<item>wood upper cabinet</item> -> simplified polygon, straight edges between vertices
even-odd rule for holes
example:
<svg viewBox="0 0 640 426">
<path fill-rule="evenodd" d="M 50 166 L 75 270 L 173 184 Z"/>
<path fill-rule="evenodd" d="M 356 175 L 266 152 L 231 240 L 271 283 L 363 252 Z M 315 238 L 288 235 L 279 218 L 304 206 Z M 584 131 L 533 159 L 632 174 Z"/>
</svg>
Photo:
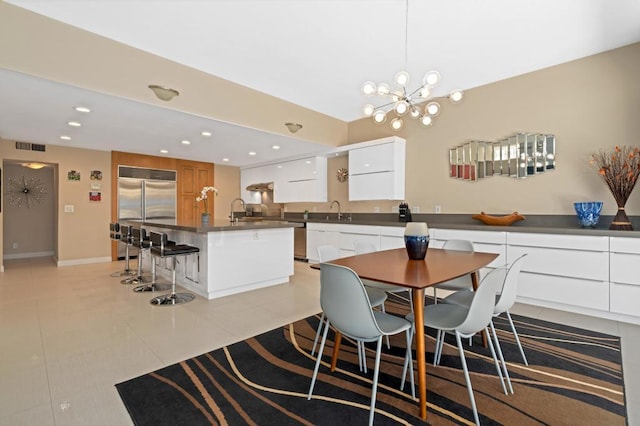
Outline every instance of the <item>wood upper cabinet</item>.
<svg viewBox="0 0 640 426">
<path fill-rule="evenodd" d="M 178 184 L 178 193 L 177 220 L 181 223 L 198 223 L 201 214 L 204 212 L 204 203 L 195 201 L 200 194 L 201 189 L 205 186 L 214 186 L 214 165 L 211 163 L 199 162 L 184 160 L 177 160 Z M 209 193 L 209 197 L 207 201 L 209 213 L 213 215 L 215 194 Z"/>
</svg>

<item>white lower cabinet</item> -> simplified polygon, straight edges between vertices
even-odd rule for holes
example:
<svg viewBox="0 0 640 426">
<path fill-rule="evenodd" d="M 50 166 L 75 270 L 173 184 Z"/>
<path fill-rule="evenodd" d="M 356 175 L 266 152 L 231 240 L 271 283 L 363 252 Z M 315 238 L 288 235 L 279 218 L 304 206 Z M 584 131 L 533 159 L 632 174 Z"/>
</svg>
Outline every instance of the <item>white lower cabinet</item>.
<svg viewBox="0 0 640 426">
<path fill-rule="evenodd" d="M 307 230 L 306 253 L 308 261 L 312 263 L 319 263 L 317 248 L 323 245 L 328 245 L 339 246 L 340 238 L 340 234 L 336 227 L 331 224 L 307 223 Z"/>
<path fill-rule="evenodd" d="M 640 239 L 634 238 L 610 237 L 610 308 L 611 312 L 640 317 L 640 275 L 637 273 L 640 265 Z"/>
<path fill-rule="evenodd" d="M 387 250 L 401 248 L 405 247 L 404 236 L 405 227 L 397 226 L 380 226 L 380 250 Z"/>
<path fill-rule="evenodd" d="M 609 237 L 544 234 L 508 233 L 507 257 L 511 262 L 525 253 L 529 255 L 523 265 L 518 288 L 518 296 L 526 298 L 602 311 L 609 311 Z"/>
</svg>

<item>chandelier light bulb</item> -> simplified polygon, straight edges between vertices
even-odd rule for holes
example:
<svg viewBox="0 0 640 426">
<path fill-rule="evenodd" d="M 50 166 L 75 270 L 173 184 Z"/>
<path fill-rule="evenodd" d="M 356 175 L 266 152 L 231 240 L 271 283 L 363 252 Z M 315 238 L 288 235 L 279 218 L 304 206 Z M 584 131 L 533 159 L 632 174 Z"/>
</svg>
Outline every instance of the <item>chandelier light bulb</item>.
<svg viewBox="0 0 640 426">
<path fill-rule="evenodd" d="M 390 89 L 388 84 L 384 83 L 382 83 L 378 85 L 377 90 L 378 95 L 384 96 L 389 94 L 390 93 Z"/>
<path fill-rule="evenodd" d="M 407 85 L 409 82 L 409 76 L 408 72 L 404 71 L 399 71 L 395 76 L 395 81 L 398 85 L 403 87 Z"/>
<path fill-rule="evenodd" d="M 395 118 L 390 122 L 391 126 L 394 130 L 398 130 L 402 128 L 403 124 L 403 120 L 399 118 Z"/>
<path fill-rule="evenodd" d="M 365 116 L 369 117 L 373 115 L 375 108 L 372 104 L 366 104 L 363 108 L 363 112 Z"/>
<path fill-rule="evenodd" d="M 432 102 L 428 103 L 425 109 L 425 112 L 429 115 L 433 117 L 437 116 L 438 115 L 440 111 L 440 107 L 439 103 L 435 102 Z"/>
<path fill-rule="evenodd" d="M 378 124 L 381 124 L 385 122 L 386 120 L 386 112 L 382 110 L 378 110 L 374 113 L 373 117 L 374 121 Z"/>
<path fill-rule="evenodd" d="M 395 110 L 398 115 L 402 115 L 406 114 L 409 108 L 409 103 L 405 101 L 399 101 L 401 102 L 397 102 L 395 106 Z"/>
<path fill-rule="evenodd" d="M 375 83 L 371 81 L 366 81 L 362 86 L 362 91 L 364 95 L 370 96 L 376 93 L 377 89 L 377 87 Z"/>
<path fill-rule="evenodd" d="M 440 75 L 438 71 L 433 70 L 426 73 L 423 79 L 423 84 L 427 86 L 432 87 L 436 85 L 440 80 Z"/>
<path fill-rule="evenodd" d="M 419 118 L 421 114 L 420 110 L 415 106 L 413 106 L 410 110 L 410 116 L 415 119 Z"/>
<path fill-rule="evenodd" d="M 432 125 L 432 118 L 428 115 L 426 115 L 422 117 L 420 121 L 423 126 L 427 127 Z"/>
<path fill-rule="evenodd" d="M 460 90 L 454 90 L 450 93 L 449 98 L 453 104 L 461 101 L 463 98 L 463 92 Z"/>
</svg>

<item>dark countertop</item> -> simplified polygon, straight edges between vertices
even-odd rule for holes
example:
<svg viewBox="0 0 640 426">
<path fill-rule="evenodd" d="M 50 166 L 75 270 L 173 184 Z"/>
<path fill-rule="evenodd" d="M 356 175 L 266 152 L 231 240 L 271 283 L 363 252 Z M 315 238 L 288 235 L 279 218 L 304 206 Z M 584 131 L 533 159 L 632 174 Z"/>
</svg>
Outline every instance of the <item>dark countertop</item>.
<svg viewBox="0 0 640 426">
<path fill-rule="evenodd" d="M 144 221 L 126 221 L 127 223 L 174 230 L 202 233 L 225 231 L 236 231 L 249 230 L 297 227 L 304 227 L 302 223 L 291 222 L 282 220 L 244 221 L 240 221 L 232 223 L 227 220 L 214 220 L 207 225 L 187 223 L 168 224 L 160 222 Z"/>
<path fill-rule="evenodd" d="M 496 231 L 569 235 L 611 236 L 640 238 L 640 231 L 609 230 L 608 227 L 614 216 L 601 216 L 598 226 L 594 228 L 582 228 L 578 225 L 576 215 L 525 215 L 525 220 L 516 222 L 509 226 L 496 226 L 486 225 L 471 218 L 471 214 L 466 215 L 460 214 L 413 214 L 413 222 L 425 222 L 432 228 L 469 230 L 478 231 Z M 350 221 L 348 213 L 343 216 L 341 220 L 337 220 L 336 214 L 318 213 L 310 213 L 308 220 L 303 218 L 301 213 L 285 213 L 285 220 L 298 223 L 322 223 L 333 224 L 405 227 L 406 223 L 398 221 L 398 214 L 353 213 Z M 640 229 L 640 217 L 629 217 L 635 229 Z"/>
</svg>

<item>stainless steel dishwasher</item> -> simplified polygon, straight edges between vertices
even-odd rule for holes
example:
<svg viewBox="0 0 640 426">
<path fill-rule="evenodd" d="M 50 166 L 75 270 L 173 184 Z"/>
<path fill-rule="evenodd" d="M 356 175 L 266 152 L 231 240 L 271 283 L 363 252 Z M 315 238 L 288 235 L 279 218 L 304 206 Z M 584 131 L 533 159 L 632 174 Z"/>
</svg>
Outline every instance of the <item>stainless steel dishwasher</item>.
<svg viewBox="0 0 640 426">
<path fill-rule="evenodd" d="M 298 227 L 294 228 L 294 260 L 304 261 L 305 262 L 307 261 L 306 254 L 306 221 L 302 227 Z"/>
</svg>

